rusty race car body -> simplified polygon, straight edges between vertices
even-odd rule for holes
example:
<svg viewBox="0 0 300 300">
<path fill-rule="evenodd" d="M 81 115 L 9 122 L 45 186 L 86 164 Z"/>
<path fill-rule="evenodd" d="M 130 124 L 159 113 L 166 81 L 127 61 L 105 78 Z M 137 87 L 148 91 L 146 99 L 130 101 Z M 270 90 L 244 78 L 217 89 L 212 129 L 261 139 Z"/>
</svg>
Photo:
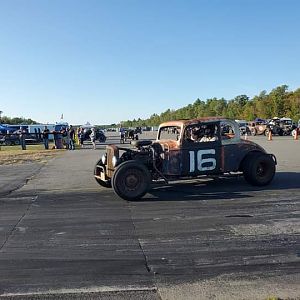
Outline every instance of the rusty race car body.
<svg viewBox="0 0 300 300">
<path fill-rule="evenodd" d="M 141 198 L 149 189 L 152 182 L 161 182 L 168 183 L 168 181 L 194 178 L 205 175 L 212 176 L 233 172 L 242 172 L 246 180 L 253 185 L 262 186 L 270 183 L 275 173 L 276 158 L 271 154 L 267 154 L 263 148 L 253 142 L 241 139 L 238 124 L 231 120 L 220 118 L 203 118 L 199 119 L 172 121 L 160 124 L 156 142 L 141 140 L 132 142 L 133 148 L 122 148 L 115 145 L 107 146 L 106 153 L 96 164 L 94 171 L 95 180 L 103 187 L 112 187 L 117 195 L 126 200 L 135 200 Z"/>
<path fill-rule="evenodd" d="M 261 119 L 254 121 L 248 123 L 248 127 L 250 131 L 253 136 L 258 135 L 267 135 L 266 131 L 268 127 L 266 121 L 264 120 L 259 120 Z"/>
</svg>

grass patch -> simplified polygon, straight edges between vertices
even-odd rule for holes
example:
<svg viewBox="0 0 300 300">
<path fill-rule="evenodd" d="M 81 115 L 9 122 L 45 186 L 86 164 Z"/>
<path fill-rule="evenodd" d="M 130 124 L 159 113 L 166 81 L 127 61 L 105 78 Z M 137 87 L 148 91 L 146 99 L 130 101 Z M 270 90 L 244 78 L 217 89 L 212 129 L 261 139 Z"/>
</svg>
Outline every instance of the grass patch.
<svg viewBox="0 0 300 300">
<path fill-rule="evenodd" d="M 15 146 L 1 146 L 0 155 L 0 165 L 6 165 L 31 162 L 36 162 L 45 163 L 49 159 L 65 151 L 63 150 L 45 150 L 44 145 L 38 144 L 40 145 L 27 145 L 25 150 L 21 150 L 21 145 Z M 51 143 L 48 148 L 51 149 L 53 145 Z"/>
</svg>

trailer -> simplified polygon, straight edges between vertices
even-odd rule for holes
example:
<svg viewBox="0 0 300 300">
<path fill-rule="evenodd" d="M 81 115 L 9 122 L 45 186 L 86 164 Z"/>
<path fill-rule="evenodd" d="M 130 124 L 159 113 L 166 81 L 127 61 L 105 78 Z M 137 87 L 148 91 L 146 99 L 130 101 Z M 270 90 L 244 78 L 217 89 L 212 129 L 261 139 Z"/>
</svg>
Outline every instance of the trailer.
<svg viewBox="0 0 300 300">
<path fill-rule="evenodd" d="M 33 125 L 26 125 L 26 126 L 28 129 L 28 133 L 36 135 L 36 138 L 40 140 L 43 138 L 42 133 L 45 128 L 46 125 L 50 132 L 49 136 L 49 140 L 53 140 L 54 138 L 53 134 L 50 133 L 55 130 L 55 124 L 35 124 Z"/>
</svg>

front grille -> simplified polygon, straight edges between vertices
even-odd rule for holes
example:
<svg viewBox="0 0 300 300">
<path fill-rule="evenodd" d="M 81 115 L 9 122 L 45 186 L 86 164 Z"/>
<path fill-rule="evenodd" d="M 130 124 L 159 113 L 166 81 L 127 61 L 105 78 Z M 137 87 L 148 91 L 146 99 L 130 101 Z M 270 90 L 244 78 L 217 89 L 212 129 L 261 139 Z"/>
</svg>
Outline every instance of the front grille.
<svg viewBox="0 0 300 300">
<path fill-rule="evenodd" d="M 112 159 L 114 155 L 114 151 L 111 147 L 107 147 L 107 168 L 109 169 L 113 169 L 112 163 Z"/>
<path fill-rule="evenodd" d="M 117 147 L 113 145 L 111 145 L 106 147 L 107 159 L 107 175 L 110 179 L 111 178 L 114 171 L 114 168 L 112 164 L 112 160 L 113 156 L 117 156 L 115 157 L 119 158 L 119 151 Z"/>
</svg>

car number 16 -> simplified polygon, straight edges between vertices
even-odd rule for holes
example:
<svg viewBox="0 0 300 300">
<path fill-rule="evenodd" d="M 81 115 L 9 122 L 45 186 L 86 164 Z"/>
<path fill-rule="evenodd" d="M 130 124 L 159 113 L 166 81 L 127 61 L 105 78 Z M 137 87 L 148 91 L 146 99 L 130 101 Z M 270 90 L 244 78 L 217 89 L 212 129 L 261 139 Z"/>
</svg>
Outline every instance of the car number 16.
<svg viewBox="0 0 300 300">
<path fill-rule="evenodd" d="M 197 155 L 195 158 L 195 151 L 189 151 L 190 167 L 190 173 L 195 172 L 195 167 L 199 171 L 205 171 L 214 170 L 216 167 L 216 158 L 212 157 L 203 158 L 204 155 L 215 155 L 215 149 L 205 149 L 203 150 L 199 150 L 197 151 Z"/>
</svg>

